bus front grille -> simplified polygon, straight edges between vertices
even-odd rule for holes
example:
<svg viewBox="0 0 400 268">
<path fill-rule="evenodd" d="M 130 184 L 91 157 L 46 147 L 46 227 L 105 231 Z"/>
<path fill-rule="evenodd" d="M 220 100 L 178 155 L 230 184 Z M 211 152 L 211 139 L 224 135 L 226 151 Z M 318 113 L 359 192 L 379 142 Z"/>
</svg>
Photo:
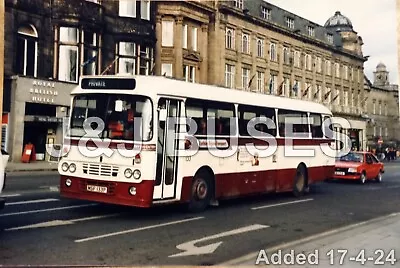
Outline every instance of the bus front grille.
<svg viewBox="0 0 400 268">
<path fill-rule="evenodd" d="M 100 176 L 108 176 L 117 177 L 119 168 L 115 166 L 103 164 L 84 163 L 83 166 L 83 172 L 84 174 Z"/>
</svg>

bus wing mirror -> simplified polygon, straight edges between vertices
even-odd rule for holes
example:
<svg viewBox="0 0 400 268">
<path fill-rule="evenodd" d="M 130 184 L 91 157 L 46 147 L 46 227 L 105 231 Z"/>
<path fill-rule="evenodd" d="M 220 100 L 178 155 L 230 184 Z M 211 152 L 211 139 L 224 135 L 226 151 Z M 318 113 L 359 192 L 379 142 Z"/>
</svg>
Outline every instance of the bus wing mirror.
<svg viewBox="0 0 400 268">
<path fill-rule="evenodd" d="M 115 112 L 122 112 L 123 110 L 123 101 L 121 100 L 116 100 L 115 103 Z"/>
<path fill-rule="evenodd" d="M 167 117 L 167 110 L 165 109 L 160 109 L 159 112 L 159 121 L 166 121 Z"/>
</svg>

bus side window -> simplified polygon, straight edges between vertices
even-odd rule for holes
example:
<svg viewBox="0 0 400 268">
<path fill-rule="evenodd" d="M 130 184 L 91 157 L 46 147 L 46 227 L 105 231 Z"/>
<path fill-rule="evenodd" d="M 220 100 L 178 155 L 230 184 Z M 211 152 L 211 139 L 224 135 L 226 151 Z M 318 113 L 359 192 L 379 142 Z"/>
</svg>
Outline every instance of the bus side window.
<svg viewBox="0 0 400 268">
<path fill-rule="evenodd" d="M 322 119 L 321 115 L 317 114 L 310 114 L 310 121 L 312 136 L 314 138 L 323 138 L 322 123 Z"/>
</svg>

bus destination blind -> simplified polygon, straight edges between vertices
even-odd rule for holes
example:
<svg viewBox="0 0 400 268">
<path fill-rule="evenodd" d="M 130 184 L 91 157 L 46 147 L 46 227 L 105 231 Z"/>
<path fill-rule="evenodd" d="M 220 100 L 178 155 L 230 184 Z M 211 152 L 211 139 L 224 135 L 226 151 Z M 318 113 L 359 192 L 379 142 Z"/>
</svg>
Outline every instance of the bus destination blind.
<svg viewBox="0 0 400 268">
<path fill-rule="evenodd" d="M 136 84 L 136 80 L 133 78 L 83 78 L 81 82 L 81 88 L 84 89 L 94 89 L 115 90 L 131 90 L 135 89 Z"/>
</svg>

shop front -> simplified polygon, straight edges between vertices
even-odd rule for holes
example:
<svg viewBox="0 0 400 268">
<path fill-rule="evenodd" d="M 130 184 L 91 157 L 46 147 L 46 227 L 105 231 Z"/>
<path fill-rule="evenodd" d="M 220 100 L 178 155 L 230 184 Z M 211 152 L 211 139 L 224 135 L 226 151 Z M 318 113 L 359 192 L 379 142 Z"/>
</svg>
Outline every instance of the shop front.
<svg viewBox="0 0 400 268">
<path fill-rule="evenodd" d="M 361 151 L 366 150 L 367 146 L 366 127 L 366 121 L 359 120 L 349 119 L 334 117 L 333 124 L 335 132 L 338 133 L 334 138 L 336 139 L 336 148 L 343 148 L 357 151 Z M 350 142 L 348 143 L 343 142 L 341 135 L 345 135 L 350 138 Z"/>
<path fill-rule="evenodd" d="M 25 145 L 32 144 L 35 149 L 35 157 L 37 161 L 49 161 L 51 159 L 46 149 L 62 144 L 63 136 L 62 119 L 68 116 L 70 101 L 70 93 L 76 86 L 76 84 L 65 83 L 48 80 L 41 80 L 23 77 L 13 77 L 11 85 L 11 108 L 8 117 L 7 138 L 8 150 L 10 154 L 12 162 L 20 162 Z"/>
</svg>

